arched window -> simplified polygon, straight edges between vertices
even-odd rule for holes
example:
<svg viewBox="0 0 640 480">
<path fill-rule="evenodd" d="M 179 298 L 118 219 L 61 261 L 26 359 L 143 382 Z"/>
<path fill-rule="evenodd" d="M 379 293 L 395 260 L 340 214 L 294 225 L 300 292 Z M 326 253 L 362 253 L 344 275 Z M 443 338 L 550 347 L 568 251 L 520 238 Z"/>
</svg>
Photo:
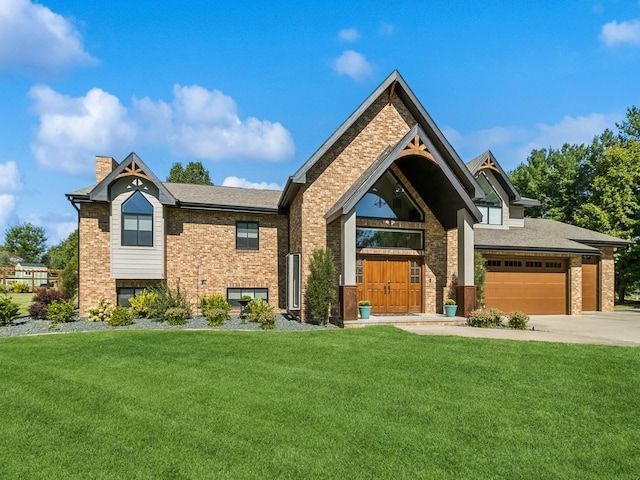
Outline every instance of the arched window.
<svg viewBox="0 0 640 480">
<path fill-rule="evenodd" d="M 140 191 L 136 191 L 130 198 L 123 203 L 122 208 L 122 245 L 127 246 L 153 246 L 153 206 L 144 196 Z"/>
</svg>

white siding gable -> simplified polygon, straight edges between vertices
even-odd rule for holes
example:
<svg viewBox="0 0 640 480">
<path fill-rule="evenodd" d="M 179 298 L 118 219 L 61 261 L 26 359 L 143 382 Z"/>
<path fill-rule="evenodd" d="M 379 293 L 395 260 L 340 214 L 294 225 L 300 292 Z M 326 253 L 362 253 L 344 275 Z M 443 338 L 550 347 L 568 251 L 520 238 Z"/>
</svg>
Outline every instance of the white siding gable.
<svg viewBox="0 0 640 480">
<path fill-rule="evenodd" d="M 159 193 L 157 187 L 151 182 L 135 177 L 126 177 L 111 185 L 111 217 L 110 221 L 111 243 L 111 278 L 122 279 L 165 279 L 165 237 L 164 233 L 165 225 L 163 206 L 158 199 Z M 122 233 L 122 205 L 136 190 L 140 191 L 153 207 L 153 246 L 123 246 L 121 241 Z"/>
</svg>

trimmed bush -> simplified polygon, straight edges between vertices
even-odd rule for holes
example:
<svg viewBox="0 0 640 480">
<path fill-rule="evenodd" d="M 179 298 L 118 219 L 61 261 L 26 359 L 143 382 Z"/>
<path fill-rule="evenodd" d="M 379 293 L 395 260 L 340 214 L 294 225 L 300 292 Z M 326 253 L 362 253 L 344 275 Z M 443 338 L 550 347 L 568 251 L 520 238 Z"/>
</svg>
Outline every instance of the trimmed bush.
<svg viewBox="0 0 640 480">
<path fill-rule="evenodd" d="M 0 296 L 0 326 L 9 326 L 14 319 L 18 317 L 19 311 L 19 305 L 13 301 L 11 297 L 5 293 Z"/>
<path fill-rule="evenodd" d="M 523 330 L 527 329 L 527 325 L 530 317 L 524 313 L 519 311 L 514 311 L 516 312 L 511 312 L 508 316 L 508 322 L 507 324 L 509 328 Z"/>
<path fill-rule="evenodd" d="M 36 291 L 28 311 L 31 318 L 41 320 L 45 320 L 49 317 L 47 311 L 50 304 L 54 301 L 63 301 L 68 300 L 67 294 L 59 290 L 51 288 L 38 288 Z"/>
<path fill-rule="evenodd" d="M 183 307 L 172 307 L 167 309 L 164 315 L 164 319 L 168 325 L 174 326 L 185 325 L 187 319 L 190 315 L 190 311 Z"/>
<path fill-rule="evenodd" d="M 48 306 L 47 313 L 48 319 L 53 322 L 54 325 L 60 323 L 67 323 L 75 320 L 75 305 L 73 301 L 69 300 L 55 300 Z"/>
<path fill-rule="evenodd" d="M 215 293 L 208 296 L 202 295 L 200 299 L 199 307 L 202 313 L 207 319 L 208 324 L 211 326 L 222 326 L 229 318 L 229 312 L 231 309 L 231 305 L 229 304 L 221 293 Z"/>
<path fill-rule="evenodd" d="M 274 329 L 275 325 L 276 315 L 272 306 L 267 303 L 263 298 L 253 298 L 248 305 L 250 321 L 259 323 L 262 329 Z"/>
<path fill-rule="evenodd" d="M 471 312 L 467 320 L 467 324 L 474 327 L 489 328 L 502 326 L 502 324 L 504 313 L 495 307 L 487 310 L 481 309 L 475 310 Z"/>
<path fill-rule="evenodd" d="M 114 326 L 127 326 L 133 324 L 134 316 L 133 310 L 120 305 L 119 305 L 112 309 L 111 316 L 106 320 L 109 325 Z"/>
<path fill-rule="evenodd" d="M 13 293 L 28 293 L 30 290 L 29 284 L 21 282 L 17 282 L 12 284 L 13 290 L 12 288 Z"/>
<path fill-rule="evenodd" d="M 8 289 L 7 288 L 4 284 L 0 284 L 0 294 L 4 294 L 8 293 Z"/>
<path fill-rule="evenodd" d="M 151 318 L 152 308 L 158 296 L 156 292 L 152 290 L 148 291 L 146 289 L 134 297 L 130 298 L 129 301 L 134 315 L 141 318 Z"/>
<path fill-rule="evenodd" d="M 162 321 L 167 319 L 167 314 L 168 310 L 175 308 L 181 309 L 183 311 L 185 320 L 191 316 L 191 305 L 185 293 L 181 292 L 179 280 L 175 289 L 171 289 L 165 282 L 159 288 L 154 290 L 157 296 L 153 303 L 150 305 L 149 318 L 151 318 Z M 172 312 L 171 316 L 173 317 L 175 312 Z M 183 316 L 182 312 L 179 316 Z"/>
<path fill-rule="evenodd" d="M 110 319 L 114 307 L 111 302 L 102 297 L 99 300 L 98 306 L 89 308 L 87 310 L 89 314 L 88 320 L 91 322 L 95 322 L 106 321 Z"/>
<path fill-rule="evenodd" d="M 331 303 L 336 297 L 337 284 L 336 279 L 336 269 L 332 253 L 330 248 L 319 248 L 312 251 L 312 255 L 309 265 L 310 274 L 308 278 L 306 292 L 307 302 L 312 319 L 323 325 L 327 323 L 329 315 L 329 310 Z"/>
</svg>

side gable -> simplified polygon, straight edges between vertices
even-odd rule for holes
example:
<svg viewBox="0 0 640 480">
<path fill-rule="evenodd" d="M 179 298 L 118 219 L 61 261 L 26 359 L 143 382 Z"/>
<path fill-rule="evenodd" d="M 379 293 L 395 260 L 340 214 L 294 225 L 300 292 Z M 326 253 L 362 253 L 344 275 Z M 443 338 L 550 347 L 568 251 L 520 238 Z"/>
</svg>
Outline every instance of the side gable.
<svg viewBox="0 0 640 480">
<path fill-rule="evenodd" d="M 112 183 L 121 178 L 129 176 L 138 177 L 149 181 L 155 185 L 158 189 L 160 203 L 167 206 L 172 206 L 176 205 L 176 199 L 143 161 L 132 151 L 123 162 L 93 188 L 88 194 L 90 201 L 109 201 L 109 189 Z"/>
<path fill-rule="evenodd" d="M 482 198 L 482 191 L 472 175 L 418 100 L 397 70 L 394 70 L 372 93 L 298 170 L 288 180 L 280 200 L 280 208 L 289 207 L 300 188 L 308 182 L 308 173 L 316 164 L 361 117 L 377 100 L 384 96 L 390 102 L 394 95 L 401 101 L 422 129 L 425 143 L 429 142 L 433 151 L 440 152 L 441 157 L 457 178 L 458 182 L 469 197 L 474 198 Z"/>
</svg>

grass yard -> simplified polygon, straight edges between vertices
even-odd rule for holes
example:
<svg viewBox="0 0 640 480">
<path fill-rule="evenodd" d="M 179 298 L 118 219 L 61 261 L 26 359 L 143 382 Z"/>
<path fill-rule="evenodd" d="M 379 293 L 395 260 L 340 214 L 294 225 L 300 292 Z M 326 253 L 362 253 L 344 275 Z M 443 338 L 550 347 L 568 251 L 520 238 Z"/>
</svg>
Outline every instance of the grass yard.
<svg viewBox="0 0 640 480">
<path fill-rule="evenodd" d="M 28 309 L 31 304 L 34 294 L 32 293 L 10 293 L 9 295 L 15 303 L 17 303 L 20 307 L 20 315 L 24 316 L 28 315 Z"/>
<path fill-rule="evenodd" d="M 563 478 L 588 479 L 637 478 L 640 470 L 640 349 L 635 348 L 417 336 L 387 326 L 362 329 L 292 332 L 114 331 L 0 339 L 0 402 L 4 407 L 0 428 L 0 478 L 64 479 L 235 478 L 443 479 L 494 478 L 517 479 Z"/>
</svg>

